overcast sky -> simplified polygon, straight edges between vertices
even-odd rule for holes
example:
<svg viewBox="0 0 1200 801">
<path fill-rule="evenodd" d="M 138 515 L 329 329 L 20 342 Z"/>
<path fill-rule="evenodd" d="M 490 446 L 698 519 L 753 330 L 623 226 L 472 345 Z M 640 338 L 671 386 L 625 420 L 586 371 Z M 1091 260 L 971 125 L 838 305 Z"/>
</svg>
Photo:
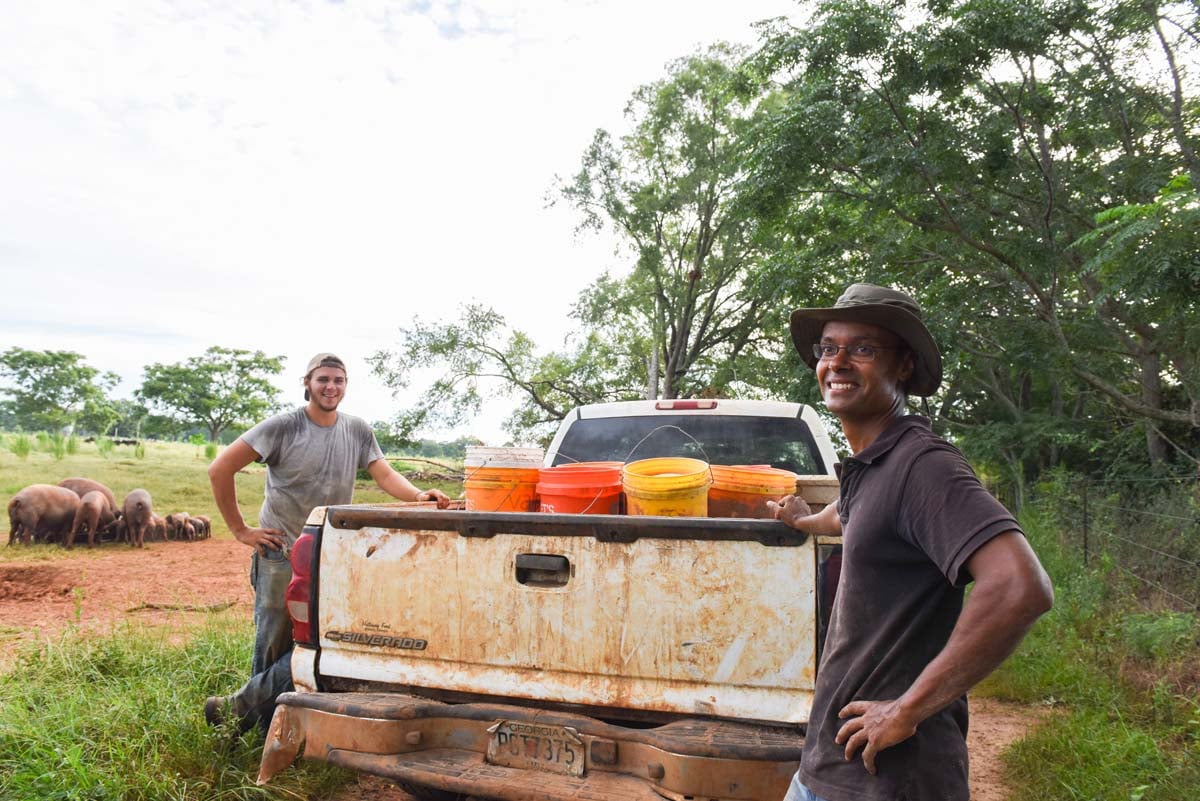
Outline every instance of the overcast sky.
<svg viewBox="0 0 1200 801">
<path fill-rule="evenodd" d="M 545 348 L 557 347 L 572 325 L 566 314 L 575 295 L 602 271 L 627 268 L 608 240 L 574 233 L 577 218 L 567 207 L 544 207 L 554 179 L 574 172 L 596 127 L 624 132 L 623 108 L 634 88 L 664 76 L 667 62 L 718 40 L 754 44 L 753 21 L 796 12 L 792 0 L 614 0 L 330 2 L 52 0 L 5 5 L 0 45 L 0 348 L 70 349 L 123 378 L 115 394 L 126 398 L 141 384 L 145 364 L 180 361 L 213 345 L 261 350 L 289 358 L 283 383 L 297 402 L 304 363 L 315 351 L 332 350 L 348 361 L 351 387 L 344 408 L 369 420 L 387 419 L 416 394 L 393 399 L 364 364 L 367 354 L 395 345 L 397 327 L 417 315 L 429 321 L 453 319 L 460 304 L 475 300 L 491 305 Z M 503 444 L 499 424 L 509 407 L 498 400 L 469 429 L 491 444 Z"/>
</svg>

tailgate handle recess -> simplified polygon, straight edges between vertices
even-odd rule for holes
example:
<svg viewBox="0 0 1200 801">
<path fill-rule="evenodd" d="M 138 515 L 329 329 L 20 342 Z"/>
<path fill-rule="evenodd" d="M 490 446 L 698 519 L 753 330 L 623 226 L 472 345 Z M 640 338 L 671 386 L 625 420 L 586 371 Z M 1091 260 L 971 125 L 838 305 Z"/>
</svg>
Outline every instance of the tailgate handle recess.
<svg viewBox="0 0 1200 801">
<path fill-rule="evenodd" d="M 524 585 L 536 587 L 561 587 L 568 583 L 571 573 L 571 566 L 567 557 L 560 555 L 524 553 L 517 555 L 515 561 L 516 582 Z"/>
</svg>

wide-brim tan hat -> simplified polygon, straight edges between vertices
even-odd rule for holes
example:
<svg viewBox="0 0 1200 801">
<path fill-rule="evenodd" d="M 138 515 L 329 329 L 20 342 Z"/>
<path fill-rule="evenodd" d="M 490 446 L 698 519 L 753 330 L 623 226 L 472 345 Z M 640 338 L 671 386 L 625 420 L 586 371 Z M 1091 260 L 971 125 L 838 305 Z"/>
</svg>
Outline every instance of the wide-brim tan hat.
<svg viewBox="0 0 1200 801">
<path fill-rule="evenodd" d="M 902 339 L 915 354 L 915 369 L 907 387 L 908 393 L 920 396 L 930 396 L 936 391 L 942 380 L 942 359 L 937 344 L 921 319 L 922 311 L 920 305 L 908 294 L 898 290 L 864 283 L 856 283 L 847 288 L 832 307 L 796 309 L 792 312 L 790 326 L 793 341 L 801 357 L 810 368 L 816 368 L 817 360 L 811 347 L 820 340 L 825 323 L 832 321 L 862 322 L 879 326 L 892 332 Z"/>
</svg>

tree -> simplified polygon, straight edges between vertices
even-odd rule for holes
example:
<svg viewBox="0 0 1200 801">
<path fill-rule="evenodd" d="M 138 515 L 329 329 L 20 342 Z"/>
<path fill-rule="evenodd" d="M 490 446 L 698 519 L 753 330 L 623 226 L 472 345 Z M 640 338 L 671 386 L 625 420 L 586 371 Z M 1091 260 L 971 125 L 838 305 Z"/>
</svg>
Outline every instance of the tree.
<svg viewBox="0 0 1200 801">
<path fill-rule="evenodd" d="M 417 318 L 411 326 L 401 328 L 399 349 L 379 351 L 369 359 L 374 371 L 393 391 L 406 387 L 414 370 L 440 366 L 444 370 L 413 407 L 401 413 L 392 423 L 394 435 L 405 442 L 413 442 L 415 432 L 425 426 L 454 427 L 479 412 L 486 388 L 519 400 L 519 406 L 503 426 L 518 441 L 548 441 L 555 426 L 575 405 L 640 397 L 642 385 L 630 383 L 631 361 L 621 358 L 619 349 L 595 335 L 585 335 L 580 344 L 568 350 L 539 355 L 532 340 L 523 332 L 510 328 L 503 317 L 490 308 L 473 303 L 462 308 L 459 320 L 446 323 L 427 323 Z"/>
<path fill-rule="evenodd" d="M 146 367 L 144 384 L 136 393 L 137 397 L 152 410 L 157 410 L 178 421 L 207 428 L 210 441 L 218 441 L 222 431 L 231 426 L 252 424 L 277 408 L 279 391 L 270 379 L 282 371 L 284 356 L 267 356 L 264 352 L 214 347 L 207 348 L 203 355 L 191 357 L 182 362 L 173 364 L 153 364 Z"/>
<path fill-rule="evenodd" d="M 82 354 L 70 351 L 34 351 L 13 346 L 0 355 L 0 376 L 12 384 L 0 391 L 11 398 L 6 404 L 12 418 L 22 425 L 58 431 L 73 426 L 87 407 L 107 404 L 106 394 L 120 379 L 113 372 L 104 373 L 84 363 Z"/>
<path fill-rule="evenodd" d="M 1018 485 L 1084 441 L 1137 427 L 1148 431 L 1148 460 L 1164 459 L 1155 429 L 1200 426 L 1194 315 L 1181 310 L 1198 291 L 1194 273 L 1167 259 L 1089 258 L 1098 216 L 1115 207 L 1143 207 L 1177 174 L 1196 175 L 1197 110 L 1180 67 L 1195 60 L 1199 38 L 1194 4 L 1072 0 L 974 0 L 932 3 L 917 9 L 879 0 L 833 0 L 819 4 L 808 28 L 768 27 L 754 67 L 780 81 L 780 98 L 758 132 L 749 180 L 757 209 L 789 236 L 807 275 L 777 273 L 781 301 L 802 303 L 824 295 L 814 274 L 839 287 L 849 278 L 872 278 L 909 289 L 922 300 L 937 338 L 948 347 L 947 380 L 938 404 L 940 421 Z M 1179 234 L 1193 244 L 1171 252 L 1194 252 L 1195 227 Z M 1106 252 L 1117 253 L 1115 229 Z"/>
<path fill-rule="evenodd" d="M 670 64 L 667 77 L 637 89 L 625 110 L 633 131 L 618 138 L 603 130 L 597 131 L 574 180 L 559 187 L 560 195 L 583 214 L 582 229 L 612 227 L 634 259 L 632 272 L 622 278 L 602 277 L 583 295 L 576 314 L 586 327 L 607 339 L 620 335 L 644 361 L 648 397 L 725 393 L 739 378 L 729 367 L 744 357 L 771 347 L 778 337 L 761 337 L 765 287 L 748 279 L 756 264 L 773 252 L 776 245 L 737 202 L 742 179 L 742 156 L 757 117 L 759 93 L 737 66 L 742 53 L 724 44 Z"/>
</svg>

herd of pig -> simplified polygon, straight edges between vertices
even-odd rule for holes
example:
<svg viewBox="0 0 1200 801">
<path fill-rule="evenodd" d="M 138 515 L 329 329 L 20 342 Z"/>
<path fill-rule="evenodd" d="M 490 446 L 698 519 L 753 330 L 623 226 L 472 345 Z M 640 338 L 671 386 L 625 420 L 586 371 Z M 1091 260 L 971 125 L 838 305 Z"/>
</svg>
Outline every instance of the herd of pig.
<svg viewBox="0 0 1200 801">
<path fill-rule="evenodd" d="M 33 484 L 19 491 L 8 504 L 10 531 L 8 543 L 60 542 L 65 548 L 72 548 L 77 535 L 86 533 L 88 546 L 92 546 L 98 541 L 124 541 L 141 548 L 146 540 L 187 539 L 207 538 L 212 533 L 208 516 L 193 516 L 185 512 L 169 514 L 164 518 L 154 513 L 150 493 L 143 489 L 135 489 L 126 495 L 123 504 L 118 507 L 114 494 L 108 487 L 91 479 L 75 477 L 65 479 L 56 485 Z"/>
</svg>

